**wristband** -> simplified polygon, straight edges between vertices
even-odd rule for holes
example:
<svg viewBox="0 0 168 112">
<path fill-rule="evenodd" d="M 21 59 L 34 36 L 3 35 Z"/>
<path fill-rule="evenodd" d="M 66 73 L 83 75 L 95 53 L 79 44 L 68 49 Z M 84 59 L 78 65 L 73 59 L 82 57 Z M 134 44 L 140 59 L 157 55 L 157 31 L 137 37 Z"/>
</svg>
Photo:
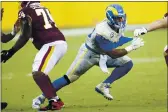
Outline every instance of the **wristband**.
<svg viewBox="0 0 168 112">
<path fill-rule="evenodd" d="M 133 50 L 132 46 L 127 46 L 125 49 L 128 53 L 132 51 Z"/>
</svg>

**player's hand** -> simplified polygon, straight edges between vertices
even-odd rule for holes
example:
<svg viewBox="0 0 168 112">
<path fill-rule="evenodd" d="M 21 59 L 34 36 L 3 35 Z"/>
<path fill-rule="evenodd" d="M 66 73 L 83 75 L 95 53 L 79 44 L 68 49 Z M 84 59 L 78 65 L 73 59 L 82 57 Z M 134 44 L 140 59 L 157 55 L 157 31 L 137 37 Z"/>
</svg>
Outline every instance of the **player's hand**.
<svg viewBox="0 0 168 112">
<path fill-rule="evenodd" d="M 138 38 L 134 38 L 132 41 L 131 46 L 133 50 L 135 50 L 143 46 L 144 46 L 144 42 L 142 38 L 136 37 Z"/>
<path fill-rule="evenodd" d="M 5 9 L 1 8 L 1 21 L 2 21 L 4 10 Z"/>
<path fill-rule="evenodd" d="M 144 46 L 144 42 L 142 38 L 136 37 L 138 38 L 134 38 L 132 41 L 131 45 L 127 46 L 125 49 L 128 53 L 141 47 Z"/>
<path fill-rule="evenodd" d="M 8 50 L 5 50 L 1 51 L 1 62 L 4 63 L 9 59 L 15 54 L 15 51 L 12 49 Z"/>
<path fill-rule="evenodd" d="M 147 29 L 143 27 L 144 28 L 139 29 L 135 29 L 134 32 L 134 37 L 138 37 L 139 36 L 147 33 Z"/>
</svg>

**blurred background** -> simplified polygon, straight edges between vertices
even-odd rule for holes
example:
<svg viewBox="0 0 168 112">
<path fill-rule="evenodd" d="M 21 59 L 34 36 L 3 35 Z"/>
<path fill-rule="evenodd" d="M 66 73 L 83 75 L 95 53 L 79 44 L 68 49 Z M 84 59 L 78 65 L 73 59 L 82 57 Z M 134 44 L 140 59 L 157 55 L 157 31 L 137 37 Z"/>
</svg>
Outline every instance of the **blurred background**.
<svg viewBox="0 0 168 112">
<path fill-rule="evenodd" d="M 111 4 L 118 3 L 122 5 L 127 15 L 128 23 L 129 24 L 146 24 L 155 20 L 162 18 L 165 13 L 166 11 L 167 13 L 167 2 L 41 2 L 43 5 L 50 9 L 52 15 L 56 23 L 59 28 L 73 28 L 90 27 L 94 26 L 96 23 L 102 21 L 105 17 L 105 10 L 107 6 Z M 5 10 L 2 26 L 2 29 L 5 30 L 11 29 L 17 18 L 17 14 L 19 9 L 19 5 L 18 2 L 2 2 L 2 6 Z"/>
</svg>

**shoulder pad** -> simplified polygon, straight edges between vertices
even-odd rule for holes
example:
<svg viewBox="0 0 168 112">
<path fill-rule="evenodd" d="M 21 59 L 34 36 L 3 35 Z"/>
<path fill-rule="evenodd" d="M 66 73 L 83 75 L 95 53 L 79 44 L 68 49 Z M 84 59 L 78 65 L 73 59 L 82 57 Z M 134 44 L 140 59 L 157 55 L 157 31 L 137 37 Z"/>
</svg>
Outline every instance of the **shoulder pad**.
<svg viewBox="0 0 168 112">
<path fill-rule="evenodd" d="M 97 24 L 95 28 L 96 33 L 100 35 L 105 36 L 106 34 L 106 30 L 107 32 L 105 24 L 103 23 L 105 22 L 100 22 L 102 23 Z"/>
</svg>

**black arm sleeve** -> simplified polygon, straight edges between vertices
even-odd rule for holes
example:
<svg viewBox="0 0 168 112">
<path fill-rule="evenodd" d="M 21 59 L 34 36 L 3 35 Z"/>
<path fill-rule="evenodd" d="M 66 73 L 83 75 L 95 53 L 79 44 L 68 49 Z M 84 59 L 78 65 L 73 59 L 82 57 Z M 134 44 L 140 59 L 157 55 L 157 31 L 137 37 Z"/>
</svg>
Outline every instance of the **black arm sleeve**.
<svg viewBox="0 0 168 112">
<path fill-rule="evenodd" d="M 19 38 L 15 44 L 12 48 L 15 52 L 16 52 L 24 46 L 28 41 L 31 35 L 31 29 L 32 31 L 31 26 L 31 22 L 29 18 L 27 17 L 23 18 L 21 20 L 21 33 L 19 37 Z"/>
<path fill-rule="evenodd" d="M 4 34 L 2 31 L 1 33 L 1 41 L 2 43 L 6 43 L 13 39 L 15 36 L 16 35 L 12 35 L 11 33 L 8 34 Z"/>
</svg>

